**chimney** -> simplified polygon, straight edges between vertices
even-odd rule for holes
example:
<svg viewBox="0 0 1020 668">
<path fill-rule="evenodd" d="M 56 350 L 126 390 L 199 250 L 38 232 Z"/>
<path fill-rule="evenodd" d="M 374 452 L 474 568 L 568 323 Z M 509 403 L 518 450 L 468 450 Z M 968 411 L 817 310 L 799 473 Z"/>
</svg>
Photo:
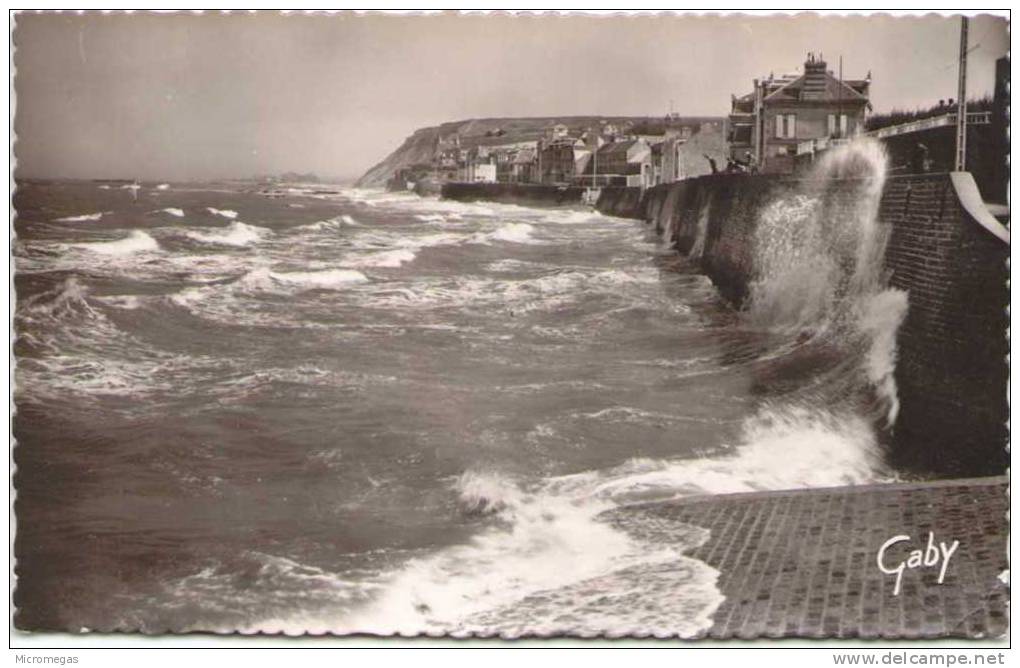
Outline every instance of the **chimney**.
<svg viewBox="0 0 1020 668">
<path fill-rule="evenodd" d="M 815 58 L 814 53 L 809 53 L 807 59 L 804 64 L 804 79 L 801 91 L 801 99 L 823 99 L 826 93 L 828 76 L 825 61 L 820 58 Z"/>
</svg>

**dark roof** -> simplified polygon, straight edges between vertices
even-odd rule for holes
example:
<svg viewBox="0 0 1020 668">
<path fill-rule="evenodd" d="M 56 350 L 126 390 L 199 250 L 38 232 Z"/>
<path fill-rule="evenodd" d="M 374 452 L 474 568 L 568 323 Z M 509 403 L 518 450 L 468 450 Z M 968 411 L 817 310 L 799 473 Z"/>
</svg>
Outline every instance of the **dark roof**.
<svg viewBox="0 0 1020 668">
<path fill-rule="evenodd" d="M 639 140 L 625 140 L 627 141 L 613 142 L 604 145 L 598 149 L 598 154 L 600 158 L 605 157 L 617 157 L 621 156 L 625 157 L 630 148 Z"/>
<path fill-rule="evenodd" d="M 535 161 L 535 149 L 523 149 L 517 153 L 513 162 L 516 164 L 528 164 Z"/>
<path fill-rule="evenodd" d="M 849 81 L 842 81 L 825 71 L 821 89 L 817 91 L 819 96 L 813 99 L 831 100 L 842 99 L 846 101 L 867 101 L 867 96 L 862 91 L 866 91 L 868 82 L 855 82 L 859 85 L 863 84 L 861 91 L 849 85 Z M 809 76 L 805 74 L 768 94 L 765 99 L 769 101 L 785 99 L 806 99 L 802 94 L 805 88 L 805 83 Z"/>
</svg>

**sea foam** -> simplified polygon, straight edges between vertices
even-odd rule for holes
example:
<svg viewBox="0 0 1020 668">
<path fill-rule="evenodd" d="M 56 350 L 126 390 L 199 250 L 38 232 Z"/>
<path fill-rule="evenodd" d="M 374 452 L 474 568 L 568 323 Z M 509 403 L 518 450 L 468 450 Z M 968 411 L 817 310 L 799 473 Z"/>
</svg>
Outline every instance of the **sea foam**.
<svg viewBox="0 0 1020 668">
<path fill-rule="evenodd" d="M 367 267 L 396 268 L 414 260 L 417 254 L 414 251 L 407 249 L 397 249 L 397 250 L 377 252 L 378 253 L 364 253 L 346 257 L 342 260 L 342 264 L 346 267 Z"/>
<path fill-rule="evenodd" d="M 55 219 L 55 222 L 73 222 L 96 221 L 100 220 L 105 215 L 111 212 L 98 212 L 96 213 L 79 215 L 60 218 Z"/>
<path fill-rule="evenodd" d="M 237 218 L 238 214 L 236 211 L 231 210 L 219 209 L 212 207 L 206 207 L 206 210 L 212 214 L 224 217 L 232 220 Z"/>
<path fill-rule="evenodd" d="M 258 241 L 270 233 L 268 229 L 235 221 L 225 228 L 219 228 L 211 230 L 195 231 L 187 231 L 186 236 L 191 239 L 204 243 L 233 246 L 246 246 Z"/>
<path fill-rule="evenodd" d="M 314 271 L 280 272 L 272 271 L 267 268 L 259 268 L 248 273 L 239 280 L 239 284 L 247 288 L 274 292 L 300 290 L 325 289 L 341 289 L 350 285 L 368 282 L 367 276 L 359 271 L 344 269 L 334 269 Z"/>
<path fill-rule="evenodd" d="M 124 256 L 147 251 L 155 251 L 159 249 L 159 245 L 155 239 L 146 233 L 138 230 L 132 230 L 125 238 L 113 241 L 86 243 L 74 245 L 73 247 L 104 255 L 117 256 Z"/>
</svg>

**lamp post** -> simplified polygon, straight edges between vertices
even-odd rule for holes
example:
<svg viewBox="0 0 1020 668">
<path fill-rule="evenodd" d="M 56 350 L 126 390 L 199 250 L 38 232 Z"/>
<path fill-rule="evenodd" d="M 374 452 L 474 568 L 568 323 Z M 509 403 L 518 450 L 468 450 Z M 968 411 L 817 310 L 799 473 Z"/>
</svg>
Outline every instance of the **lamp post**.
<svg viewBox="0 0 1020 668">
<path fill-rule="evenodd" d="M 968 16 L 962 16 L 961 24 L 958 93 L 958 102 L 956 132 L 956 150 L 955 171 L 966 171 L 966 136 L 967 132 L 966 91 L 967 59 L 968 29 Z"/>
</svg>

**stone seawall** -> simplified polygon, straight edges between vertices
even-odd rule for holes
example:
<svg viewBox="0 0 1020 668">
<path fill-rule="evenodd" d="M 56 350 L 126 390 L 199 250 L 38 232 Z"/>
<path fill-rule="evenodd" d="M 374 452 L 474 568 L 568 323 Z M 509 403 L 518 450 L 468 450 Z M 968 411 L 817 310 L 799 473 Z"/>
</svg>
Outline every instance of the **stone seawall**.
<svg viewBox="0 0 1020 668">
<path fill-rule="evenodd" d="M 599 211 L 607 215 L 628 218 L 643 218 L 644 212 L 642 194 L 642 189 L 635 187 L 603 187 L 600 192 L 596 207 Z"/>
<path fill-rule="evenodd" d="M 897 335 L 898 357 L 896 378 L 901 407 L 894 429 L 894 458 L 899 464 L 947 475 L 979 475 L 1003 472 L 1008 464 L 1006 447 L 1007 330 L 1008 233 L 983 211 L 968 173 L 901 176 L 887 179 L 881 202 L 878 223 L 890 226 L 885 262 L 891 286 L 908 292 L 908 314 Z M 753 238 L 761 210 L 784 193 L 798 187 L 799 182 L 782 176 L 712 175 L 651 188 L 636 206 L 628 201 L 632 194 L 603 192 L 597 207 L 605 214 L 644 219 L 681 252 L 697 259 L 723 295 L 739 306 L 755 276 Z M 833 181 L 821 192 L 824 208 L 841 206 L 853 190 Z"/>
<path fill-rule="evenodd" d="M 581 187 L 529 184 L 495 183 L 471 183 L 449 182 L 442 185 L 441 196 L 445 199 L 468 202 L 475 201 L 489 201 L 530 206 L 565 206 L 581 204 L 585 189 Z"/>
</svg>

